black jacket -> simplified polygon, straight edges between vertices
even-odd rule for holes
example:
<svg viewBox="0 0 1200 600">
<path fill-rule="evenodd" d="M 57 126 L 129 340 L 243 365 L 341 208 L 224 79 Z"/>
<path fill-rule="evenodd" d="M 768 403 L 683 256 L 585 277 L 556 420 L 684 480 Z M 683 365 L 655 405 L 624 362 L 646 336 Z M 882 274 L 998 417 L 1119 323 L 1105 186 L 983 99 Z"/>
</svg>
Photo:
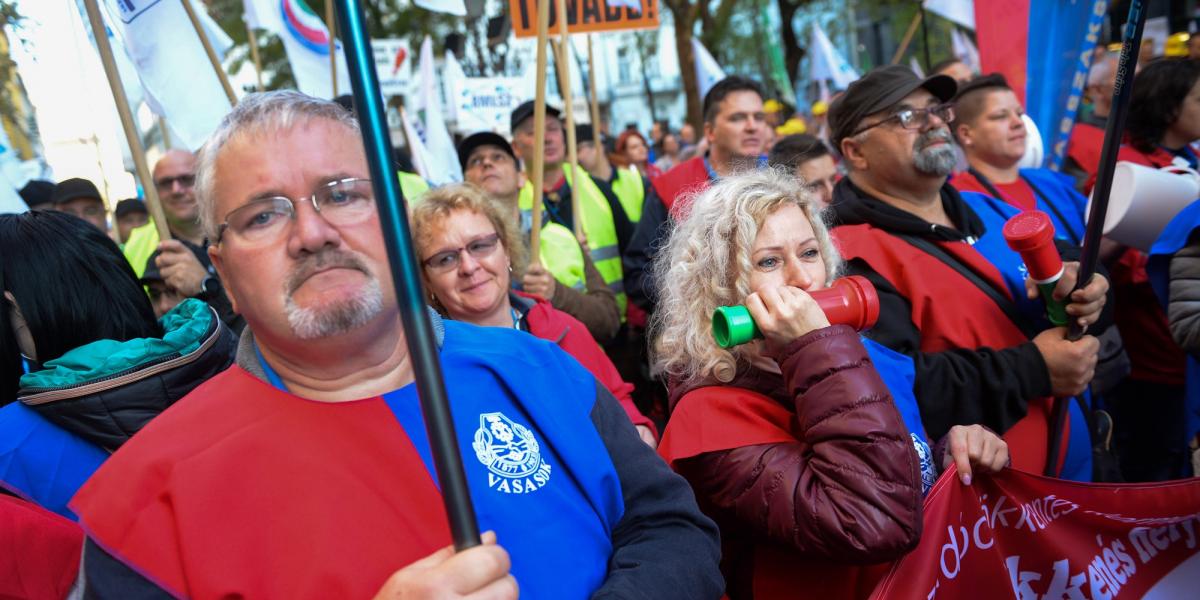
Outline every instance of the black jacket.
<svg viewBox="0 0 1200 600">
<path fill-rule="evenodd" d="M 939 440 L 953 425 L 978 423 L 998 432 L 1005 432 L 1026 414 L 1029 400 L 1052 394 L 1049 373 L 1040 352 L 1031 341 L 1006 349 L 965 348 L 936 352 L 921 352 L 921 332 L 912 320 L 910 301 L 886 279 L 861 260 L 849 260 L 845 266 L 845 274 L 865 276 L 876 286 L 880 302 L 880 319 L 866 336 L 888 347 L 913 357 L 916 371 L 914 390 L 928 435 Z M 952 228 L 930 223 L 912 214 L 878 200 L 855 186 L 847 177 L 836 185 L 831 211 L 834 225 L 869 224 L 887 231 L 923 237 L 931 241 L 959 241 L 980 237 L 986 231 L 983 222 L 963 200 L 957 190 L 947 184 L 941 188 L 942 203 L 947 215 L 956 226 Z M 1092 327 L 1092 332 L 1101 332 L 1112 323 L 1113 304 L 1110 290 L 1108 301 L 1098 323 Z M 1056 239 L 1063 260 L 1079 260 L 1080 249 Z"/>
</svg>

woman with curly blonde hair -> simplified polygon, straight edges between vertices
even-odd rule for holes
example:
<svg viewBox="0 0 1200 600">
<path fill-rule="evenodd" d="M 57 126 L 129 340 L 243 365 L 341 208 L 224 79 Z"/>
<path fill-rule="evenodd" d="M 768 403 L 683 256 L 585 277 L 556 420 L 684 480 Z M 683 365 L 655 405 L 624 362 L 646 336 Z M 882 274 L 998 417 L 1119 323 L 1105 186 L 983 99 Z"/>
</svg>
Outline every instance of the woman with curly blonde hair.
<svg viewBox="0 0 1200 600">
<path fill-rule="evenodd" d="M 912 360 L 865 339 L 847 325 L 831 325 L 810 293 L 826 287 L 839 271 L 839 257 L 809 195 L 794 175 L 766 170 L 724 179 L 696 198 L 656 263 L 660 303 L 653 325 L 655 368 L 669 379 L 672 411 L 659 451 L 692 485 L 702 509 L 721 526 L 729 598 L 866 597 L 888 562 L 914 547 L 920 537 L 922 489 L 933 482 L 934 469 L 913 394 Z M 1007 447 L 996 435 L 977 425 L 952 429 L 942 468 L 955 463 L 964 483 L 969 483 L 971 467 L 998 470 L 1008 461 Z M 717 306 L 745 304 L 764 339 L 722 350 L 712 338 L 712 313 Z"/>
</svg>

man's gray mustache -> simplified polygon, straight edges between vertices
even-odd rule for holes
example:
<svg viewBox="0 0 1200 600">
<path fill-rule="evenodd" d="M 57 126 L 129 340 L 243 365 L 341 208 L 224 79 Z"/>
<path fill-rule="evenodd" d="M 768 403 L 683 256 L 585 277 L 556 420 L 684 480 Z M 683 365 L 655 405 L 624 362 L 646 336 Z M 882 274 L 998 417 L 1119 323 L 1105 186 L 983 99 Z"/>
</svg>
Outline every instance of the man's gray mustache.
<svg viewBox="0 0 1200 600">
<path fill-rule="evenodd" d="M 360 271 L 369 277 L 373 277 L 370 270 L 362 259 L 353 254 L 338 250 L 326 250 L 306 257 L 293 270 L 286 282 L 286 289 L 289 294 L 293 293 L 306 280 L 318 271 L 329 268 L 351 268 Z"/>
</svg>

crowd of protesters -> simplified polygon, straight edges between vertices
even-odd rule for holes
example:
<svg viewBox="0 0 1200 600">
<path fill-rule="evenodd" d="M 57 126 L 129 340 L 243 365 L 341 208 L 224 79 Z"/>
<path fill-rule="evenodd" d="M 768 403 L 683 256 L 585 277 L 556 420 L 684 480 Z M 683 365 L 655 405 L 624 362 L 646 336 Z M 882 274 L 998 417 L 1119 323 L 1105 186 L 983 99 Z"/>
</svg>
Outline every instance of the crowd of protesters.
<svg viewBox="0 0 1200 600">
<path fill-rule="evenodd" d="M 1200 345 L 1200 251 L 1191 237 L 1163 257 L 1105 240 L 1097 273 L 1076 289 L 1088 194 L 1095 183 L 1116 58 L 1101 54 L 1088 78 L 1088 105 L 1072 134 L 1064 173 L 1025 166 L 1031 136 L 1019 97 L 1001 75 L 973 75 L 961 61 L 947 61 L 925 78 L 900 65 L 875 69 L 800 117 L 751 79 L 733 75 L 715 84 L 703 99 L 702 127 L 655 122 L 650 133 L 577 128 L 579 171 L 567 163 L 564 120 L 548 106 L 544 141 L 535 138 L 532 101 L 512 111 L 511 136 L 469 131 L 456 148 L 466 182 L 434 188 L 401 169 L 414 245 L 483 544 L 455 554 L 442 504 L 353 101 L 330 102 L 287 91 L 252 94 L 240 101 L 198 152 L 170 150 L 152 168 L 170 239 L 162 239 L 141 199 L 121 200 L 111 214 L 90 181 L 32 182 L 21 191 L 30 211 L 0 217 L 0 512 L 10 526 L 0 574 L 17 573 L 29 597 L 80 597 L 713 598 L 867 597 L 884 571 L 921 539 L 922 498 L 945 471 L 964 485 L 1007 467 L 1082 482 L 1149 482 L 1193 477 L 1191 356 Z M 1196 168 L 1200 131 L 1200 61 L 1162 57 L 1145 63 L 1136 74 L 1121 159 L 1152 167 Z M 1000 233 L 1007 220 L 1032 209 L 1049 214 L 1064 272 L 1053 289 L 1039 289 Z M 878 297 L 878 320 L 865 332 L 829 319 L 812 295 L 844 277 L 866 282 Z M 744 305 L 762 335 L 731 348 L 713 338 L 713 311 Z M 1045 294 L 1065 303 L 1065 317 L 1086 332 L 1076 340 L 1046 318 Z M 537 155 L 545 162 L 541 199 L 526 170 Z M 530 247 L 535 207 L 542 217 L 536 254 Z"/>
</svg>

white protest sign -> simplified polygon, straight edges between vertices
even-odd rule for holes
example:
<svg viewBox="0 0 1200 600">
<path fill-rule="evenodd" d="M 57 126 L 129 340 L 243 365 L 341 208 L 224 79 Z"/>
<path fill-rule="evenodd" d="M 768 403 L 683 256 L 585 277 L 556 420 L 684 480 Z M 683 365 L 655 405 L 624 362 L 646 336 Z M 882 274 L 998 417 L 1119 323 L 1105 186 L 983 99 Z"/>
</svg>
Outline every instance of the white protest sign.
<svg viewBox="0 0 1200 600">
<path fill-rule="evenodd" d="M 454 85 L 453 99 L 458 119 L 457 130 L 466 133 L 483 130 L 493 131 L 507 137 L 510 133 L 510 117 L 513 110 L 525 99 L 520 91 L 522 81 L 521 77 L 460 78 Z"/>
<path fill-rule="evenodd" d="M 385 98 L 398 95 L 407 95 L 410 91 L 412 72 L 412 54 L 407 40 L 399 39 L 377 39 L 372 41 L 372 48 L 381 91 Z"/>
</svg>

